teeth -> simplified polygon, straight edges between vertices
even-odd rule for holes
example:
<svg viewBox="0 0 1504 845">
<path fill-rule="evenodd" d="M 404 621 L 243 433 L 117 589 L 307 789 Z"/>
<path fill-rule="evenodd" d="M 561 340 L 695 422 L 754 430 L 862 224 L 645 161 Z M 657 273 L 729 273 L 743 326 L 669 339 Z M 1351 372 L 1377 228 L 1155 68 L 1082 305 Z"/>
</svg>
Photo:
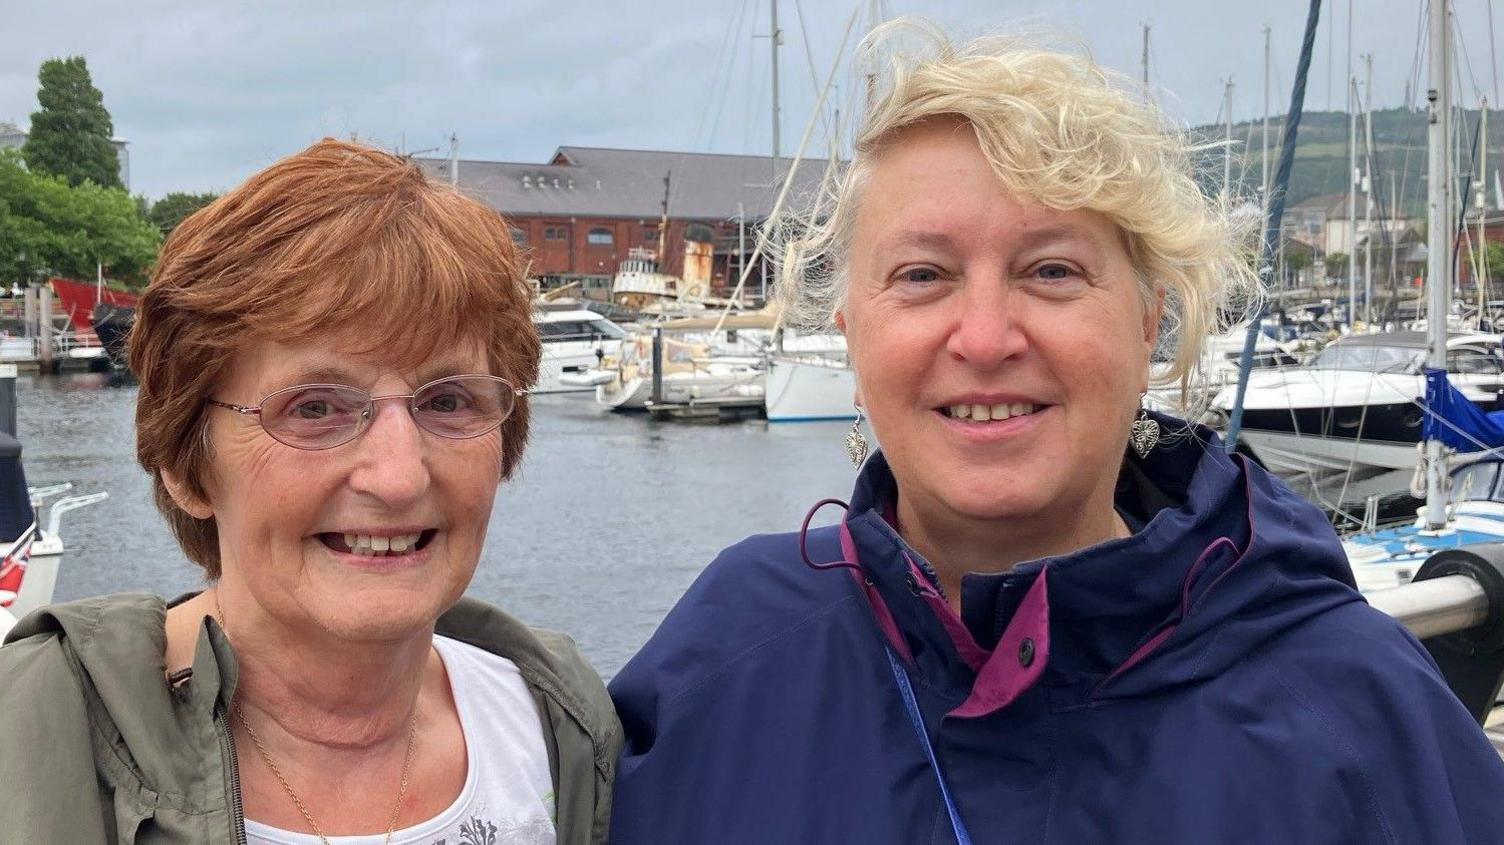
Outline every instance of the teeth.
<svg viewBox="0 0 1504 845">
<path fill-rule="evenodd" d="M 984 405 L 968 404 L 948 406 L 947 414 L 954 419 L 969 420 L 980 422 L 1001 421 L 1014 417 L 1035 413 L 1039 408 L 1029 403 L 1001 403 L 994 405 Z"/>
<path fill-rule="evenodd" d="M 353 554 L 369 556 L 382 556 L 403 554 L 415 548 L 422 534 L 387 536 L 362 535 L 345 533 L 343 537 L 345 545 Z"/>
</svg>

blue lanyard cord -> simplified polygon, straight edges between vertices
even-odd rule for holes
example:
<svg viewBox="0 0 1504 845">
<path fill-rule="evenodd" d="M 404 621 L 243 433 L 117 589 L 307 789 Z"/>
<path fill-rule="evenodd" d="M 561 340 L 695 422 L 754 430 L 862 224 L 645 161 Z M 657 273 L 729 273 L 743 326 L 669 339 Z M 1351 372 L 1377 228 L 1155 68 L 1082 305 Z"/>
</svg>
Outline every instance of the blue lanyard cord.
<svg viewBox="0 0 1504 845">
<path fill-rule="evenodd" d="M 908 676 L 891 649 L 886 649 L 888 659 L 912 725 L 923 747 L 935 777 L 958 845 L 973 845 L 953 799 L 928 734 Z"/>
</svg>

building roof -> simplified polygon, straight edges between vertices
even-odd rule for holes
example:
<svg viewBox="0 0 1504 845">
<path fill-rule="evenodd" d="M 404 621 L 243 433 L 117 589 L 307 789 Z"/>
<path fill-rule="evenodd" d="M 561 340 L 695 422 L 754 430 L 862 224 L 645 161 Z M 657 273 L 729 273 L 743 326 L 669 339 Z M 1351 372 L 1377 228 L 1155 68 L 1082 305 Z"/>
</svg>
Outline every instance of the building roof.
<svg viewBox="0 0 1504 845">
<path fill-rule="evenodd" d="M 1345 217 L 1346 194 L 1328 194 L 1311 197 L 1291 206 L 1287 211 L 1322 211 L 1331 214 L 1340 210 Z"/>
<path fill-rule="evenodd" d="M 747 218 L 765 218 L 771 211 L 792 159 L 781 158 L 776 181 L 770 157 L 566 146 L 561 146 L 546 164 L 460 160 L 459 181 L 461 189 L 505 214 L 657 218 L 663 213 L 664 177 L 671 174 L 668 214 L 674 218 L 725 220 L 737 217 L 739 202 Z M 829 163 L 824 159 L 801 161 L 788 199 L 797 209 L 813 196 Z M 419 158 L 418 163 L 434 178 L 449 179 L 449 159 Z"/>
</svg>

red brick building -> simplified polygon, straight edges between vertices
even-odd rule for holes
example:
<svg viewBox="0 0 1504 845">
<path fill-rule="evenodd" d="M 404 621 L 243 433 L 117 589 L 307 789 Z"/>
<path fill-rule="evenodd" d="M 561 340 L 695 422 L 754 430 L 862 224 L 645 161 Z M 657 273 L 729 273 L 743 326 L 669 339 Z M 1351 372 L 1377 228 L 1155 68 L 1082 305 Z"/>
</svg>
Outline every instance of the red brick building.
<svg viewBox="0 0 1504 845">
<path fill-rule="evenodd" d="M 588 292 L 608 291 L 611 277 L 633 247 L 658 251 L 666 198 L 668 224 L 660 258 L 660 270 L 675 275 L 682 274 L 685 229 L 691 222 L 709 225 L 714 243 L 713 286 L 721 291 L 735 285 L 743 264 L 755 249 L 755 227 L 769 216 L 792 160 L 780 158 L 776 170 L 770 157 L 561 146 L 545 164 L 459 160 L 457 180 L 462 191 L 489 204 L 508 219 L 515 239 L 533 262 L 531 272 L 545 290 L 579 280 Z M 792 203 L 813 195 L 828 165 L 825 160 L 801 161 L 789 195 Z M 448 159 L 421 159 L 421 164 L 437 178 L 450 178 Z M 738 256 L 738 220 L 745 221 L 745 256 Z M 762 278 L 761 267 L 755 267 L 747 285 L 755 292 Z"/>
</svg>

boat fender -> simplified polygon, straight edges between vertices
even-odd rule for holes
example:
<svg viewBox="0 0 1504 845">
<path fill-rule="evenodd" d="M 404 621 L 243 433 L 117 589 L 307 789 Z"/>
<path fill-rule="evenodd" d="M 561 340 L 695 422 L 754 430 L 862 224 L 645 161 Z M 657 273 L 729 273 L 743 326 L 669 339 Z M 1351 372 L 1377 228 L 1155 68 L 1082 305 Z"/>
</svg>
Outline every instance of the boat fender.
<svg viewBox="0 0 1504 845">
<path fill-rule="evenodd" d="M 1481 584 L 1488 599 L 1488 614 L 1482 623 L 1468 630 L 1428 638 L 1421 642 L 1436 662 L 1450 688 L 1481 724 L 1492 710 L 1504 683 L 1504 543 L 1481 543 L 1442 551 L 1432 555 L 1421 567 L 1412 581 L 1420 582 L 1452 575 L 1466 575 Z"/>
</svg>

